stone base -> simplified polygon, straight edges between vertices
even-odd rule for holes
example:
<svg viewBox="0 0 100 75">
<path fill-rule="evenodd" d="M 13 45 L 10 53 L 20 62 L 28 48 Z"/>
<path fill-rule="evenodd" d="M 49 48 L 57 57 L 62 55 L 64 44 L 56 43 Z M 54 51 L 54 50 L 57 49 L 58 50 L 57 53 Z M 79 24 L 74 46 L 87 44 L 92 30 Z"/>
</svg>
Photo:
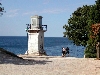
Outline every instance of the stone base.
<svg viewBox="0 0 100 75">
<path fill-rule="evenodd" d="M 25 55 L 29 55 L 40 56 L 46 56 L 47 55 L 45 51 L 40 52 L 42 51 L 32 53 L 28 53 L 28 49 L 25 53 Z"/>
</svg>

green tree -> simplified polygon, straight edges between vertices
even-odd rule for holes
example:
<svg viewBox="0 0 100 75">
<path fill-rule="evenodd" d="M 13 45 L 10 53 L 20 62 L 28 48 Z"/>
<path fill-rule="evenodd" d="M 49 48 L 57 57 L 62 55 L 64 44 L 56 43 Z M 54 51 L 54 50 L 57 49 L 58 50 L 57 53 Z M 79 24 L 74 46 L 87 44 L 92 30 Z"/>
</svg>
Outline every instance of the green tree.
<svg viewBox="0 0 100 75">
<path fill-rule="evenodd" d="M 67 34 L 67 36 L 70 40 L 74 40 L 72 41 L 77 45 L 79 45 L 86 46 L 88 39 L 88 30 L 87 32 L 88 28 L 88 25 L 87 27 L 88 22 L 87 22 L 90 9 L 91 6 L 90 6 L 84 5 L 86 6 L 80 7 L 75 11 L 74 10 L 74 14 L 73 12 L 71 17 L 70 15 L 70 19 L 68 19 L 68 25 L 64 25 L 63 27 L 66 31 L 65 33 L 64 31 L 64 36 L 66 36 Z"/>
<path fill-rule="evenodd" d="M 68 25 L 65 24 L 63 27 L 64 28 L 66 32 L 64 32 L 64 36 L 68 35 L 66 36 L 71 40 L 73 40 L 73 43 L 77 45 L 81 45 L 86 47 L 85 53 L 86 57 L 96 57 L 96 50 L 95 46 L 97 39 L 98 41 L 97 37 L 96 39 L 89 38 L 91 37 L 89 36 L 93 34 L 93 32 L 91 32 L 91 27 L 93 24 L 100 23 L 100 17 L 99 19 L 100 15 L 100 0 L 94 1 L 97 2 L 93 5 L 88 5 L 90 6 L 84 5 L 83 7 L 79 7 L 76 11 L 74 11 L 70 17 L 70 19 L 68 19 Z"/>
<path fill-rule="evenodd" d="M 96 44 L 99 39 L 100 41 L 100 31 L 98 35 L 96 35 L 94 39 L 89 36 L 93 35 L 93 32 L 91 30 L 91 25 L 95 24 L 100 23 L 100 18 L 99 20 L 100 14 L 100 0 L 98 0 L 94 2 L 96 2 L 96 3 L 91 9 L 89 13 L 89 17 L 88 24 L 90 30 L 89 31 L 91 32 L 88 33 L 89 37 L 88 35 L 89 38 L 87 44 L 87 46 L 85 52 L 86 57 L 96 57 Z"/>
</svg>

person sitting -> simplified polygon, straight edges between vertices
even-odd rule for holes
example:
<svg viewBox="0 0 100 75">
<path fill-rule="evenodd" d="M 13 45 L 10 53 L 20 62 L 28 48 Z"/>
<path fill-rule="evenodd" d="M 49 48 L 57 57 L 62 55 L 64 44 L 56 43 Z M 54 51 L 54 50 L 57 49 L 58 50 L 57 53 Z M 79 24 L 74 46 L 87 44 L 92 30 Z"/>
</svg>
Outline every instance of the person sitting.
<svg viewBox="0 0 100 75">
<path fill-rule="evenodd" d="M 62 57 L 65 57 L 66 55 L 66 51 L 64 47 L 62 49 Z"/>
<path fill-rule="evenodd" d="M 69 48 L 67 46 L 66 51 L 66 55 L 67 53 L 69 57 Z"/>
</svg>

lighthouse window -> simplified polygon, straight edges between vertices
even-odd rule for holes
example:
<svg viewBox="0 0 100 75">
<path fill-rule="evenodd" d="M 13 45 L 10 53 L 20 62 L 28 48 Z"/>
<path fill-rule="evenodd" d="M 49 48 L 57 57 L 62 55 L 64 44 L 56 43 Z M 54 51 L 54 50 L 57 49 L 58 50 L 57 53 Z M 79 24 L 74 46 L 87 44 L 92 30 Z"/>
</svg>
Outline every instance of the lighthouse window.
<svg viewBox="0 0 100 75">
<path fill-rule="evenodd" d="M 32 22 L 33 26 L 36 26 L 36 19 L 32 19 Z"/>
</svg>

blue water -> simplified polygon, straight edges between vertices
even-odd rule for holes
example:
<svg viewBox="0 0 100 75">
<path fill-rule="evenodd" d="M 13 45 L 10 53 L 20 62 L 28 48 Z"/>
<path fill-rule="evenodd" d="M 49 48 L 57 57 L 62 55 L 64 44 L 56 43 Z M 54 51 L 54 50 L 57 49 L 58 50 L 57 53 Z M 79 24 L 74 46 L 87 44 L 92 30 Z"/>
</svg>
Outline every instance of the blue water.
<svg viewBox="0 0 100 75">
<path fill-rule="evenodd" d="M 69 49 L 70 55 L 72 57 L 83 58 L 84 54 L 84 49 L 86 49 L 82 46 L 77 46 L 72 43 L 73 42 L 64 37 L 45 37 L 44 40 L 44 48 L 47 54 L 47 55 L 52 56 L 61 56 L 61 53 L 62 47 L 69 47 L 70 51 Z M 28 44 L 27 43 L 27 37 L 25 36 L 0 36 L 0 48 L 3 48 L 18 55 L 19 54 L 24 54 L 26 52 Z"/>
</svg>

